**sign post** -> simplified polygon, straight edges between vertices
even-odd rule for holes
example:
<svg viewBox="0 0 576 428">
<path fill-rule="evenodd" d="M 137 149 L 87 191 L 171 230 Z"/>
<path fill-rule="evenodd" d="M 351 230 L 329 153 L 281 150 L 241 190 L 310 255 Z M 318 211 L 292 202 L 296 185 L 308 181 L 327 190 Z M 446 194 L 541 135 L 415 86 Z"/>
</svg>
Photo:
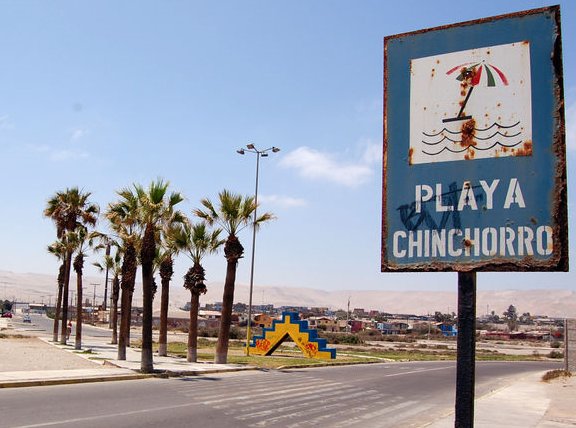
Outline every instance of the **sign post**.
<svg viewBox="0 0 576 428">
<path fill-rule="evenodd" d="M 384 124 L 383 193 L 381 268 L 383 272 L 459 272 L 457 401 L 456 426 L 471 427 L 473 423 L 476 271 L 568 271 L 567 199 L 564 114 L 559 6 L 554 6 L 387 37 L 384 41 Z"/>
<path fill-rule="evenodd" d="M 475 344 L 476 296 L 476 272 L 460 272 L 458 275 L 458 325 L 457 348 L 457 366 L 456 389 L 455 412 L 456 427 L 472 427 L 474 419 L 475 375 Z"/>
</svg>

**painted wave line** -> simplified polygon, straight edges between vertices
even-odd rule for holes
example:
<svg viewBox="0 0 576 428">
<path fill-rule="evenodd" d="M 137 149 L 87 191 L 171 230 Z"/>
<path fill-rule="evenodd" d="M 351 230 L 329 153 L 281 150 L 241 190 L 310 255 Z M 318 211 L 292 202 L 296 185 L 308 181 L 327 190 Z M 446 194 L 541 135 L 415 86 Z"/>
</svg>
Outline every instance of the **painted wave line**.
<svg viewBox="0 0 576 428">
<path fill-rule="evenodd" d="M 478 136 L 474 136 L 474 140 L 486 141 L 489 140 L 498 135 L 505 138 L 514 138 L 522 134 L 521 133 L 521 132 L 511 135 L 507 135 L 503 134 L 498 131 L 488 137 L 483 138 Z M 456 140 L 451 138 L 445 135 L 442 139 L 437 142 L 428 142 L 424 140 L 421 140 L 422 143 L 426 145 L 431 146 L 437 145 L 447 140 L 453 143 L 462 143 L 462 140 Z"/>
<path fill-rule="evenodd" d="M 482 128 L 474 128 L 474 131 L 479 132 L 483 132 L 489 130 L 494 127 L 497 127 L 501 129 L 509 129 L 514 127 L 520 124 L 520 120 L 514 124 L 509 126 L 502 125 L 496 122 L 494 123 L 490 126 L 486 128 L 480 129 Z M 433 134 L 429 134 L 425 132 L 422 134 L 428 137 L 434 137 L 442 134 L 446 132 L 451 134 L 456 135 L 461 133 L 461 131 L 453 131 L 446 128 L 443 128 L 442 130 L 437 133 Z"/>
<path fill-rule="evenodd" d="M 444 151 L 449 151 L 453 153 L 461 153 L 467 151 L 471 146 L 475 150 L 483 151 L 491 149 L 498 145 L 504 148 L 513 148 L 523 143 L 522 140 L 517 143 L 512 145 L 508 145 L 497 142 L 490 146 L 485 148 L 478 147 L 472 144 L 469 145 L 459 150 L 455 150 L 448 147 L 444 147 L 438 152 L 434 153 L 423 151 L 421 152 L 427 155 L 433 156 L 438 155 Z"/>
</svg>

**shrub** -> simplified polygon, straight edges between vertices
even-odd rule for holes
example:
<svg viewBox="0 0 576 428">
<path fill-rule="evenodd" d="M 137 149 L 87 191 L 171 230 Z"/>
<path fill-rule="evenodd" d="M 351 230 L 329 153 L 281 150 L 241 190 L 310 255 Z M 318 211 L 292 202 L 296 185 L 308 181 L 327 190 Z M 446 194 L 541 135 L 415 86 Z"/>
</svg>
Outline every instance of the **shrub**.
<svg viewBox="0 0 576 428">
<path fill-rule="evenodd" d="M 218 328 L 211 328 L 203 327 L 198 329 L 198 336 L 201 337 L 214 337 L 212 338 L 218 337 Z"/>
<path fill-rule="evenodd" d="M 559 359 L 564 358 L 564 356 L 563 352 L 554 350 L 547 355 L 549 357 L 547 358 Z"/>
<path fill-rule="evenodd" d="M 355 334 L 347 333 L 342 333 L 324 332 L 318 331 L 319 337 L 326 339 L 329 344 L 351 344 L 355 345 L 364 343 L 361 337 Z"/>
<path fill-rule="evenodd" d="M 553 341 L 550 346 L 555 349 L 557 349 L 561 347 L 561 342 L 559 341 Z"/>
<path fill-rule="evenodd" d="M 245 339 L 246 337 L 246 333 L 244 329 L 234 326 L 233 325 L 230 329 L 229 338 L 232 339 Z"/>
<path fill-rule="evenodd" d="M 546 372 L 542 377 L 542 381 L 548 382 L 549 381 L 556 378 L 563 377 L 571 377 L 572 375 L 570 371 L 563 370 L 557 369 L 558 370 L 554 370 Z"/>
</svg>

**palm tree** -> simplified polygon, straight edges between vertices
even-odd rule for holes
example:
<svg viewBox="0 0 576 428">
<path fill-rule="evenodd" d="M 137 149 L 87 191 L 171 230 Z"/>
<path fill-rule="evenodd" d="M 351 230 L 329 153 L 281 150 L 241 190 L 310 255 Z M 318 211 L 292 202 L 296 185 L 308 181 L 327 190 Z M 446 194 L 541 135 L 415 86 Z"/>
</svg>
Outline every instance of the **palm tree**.
<svg viewBox="0 0 576 428">
<path fill-rule="evenodd" d="M 116 202 L 109 204 L 106 214 L 108 220 L 111 228 L 121 244 L 122 263 L 121 270 L 121 313 L 120 330 L 118 340 L 118 360 L 126 360 L 126 347 L 129 346 L 129 334 L 131 321 L 132 303 L 138 264 L 137 253 L 140 246 L 141 238 L 141 230 L 139 220 L 139 202 L 136 194 L 129 188 L 124 188 L 117 192 L 120 199 Z"/>
<path fill-rule="evenodd" d="M 103 263 L 96 262 L 92 264 L 98 268 L 100 272 L 112 272 L 112 282 L 110 316 L 110 327 L 112 330 L 112 335 L 111 344 L 118 344 L 118 303 L 120 292 L 120 276 L 122 263 L 121 250 L 119 244 L 113 240 L 109 240 L 105 245 L 96 247 L 96 249 L 106 248 L 106 253 L 104 256 Z M 116 251 L 112 257 L 110 250 L 113 246 Z"/>
<path fill-rule="evenodd" d="M 150 374 L 153 370 L 152 337 L 152 332 L 154 277 L 154 262 L 159 232 L 164 221 L 174 214 L 174 206 L 184 200 L 179 192 L 173 192 L 167 196 L 169 183 L 159 179 L 150 184 L 146 190 L 139 185 L 134 184 L 139 203 L 140 210 L 139 221 L 144 231 L 140 251 L 140 256 L 142 267 L 143 304 L 142 331 L 141 372 Z"/>
<path fill-rule="evenodd" d="M 178 237 L 174 240 L 181 242 L 186 251 L 186 255 L 192 260 L 193 264 L 184 277 L 184 287 L 191 292 L 190 313 L 190 318 L 188 332 L 187 362 L 197 362 L 197 342 L 198 324 L 199 298 L 201 294 L 205 294 L 207 290 L 205 283 L 205 271 L 201 263 L 203 258 L 207 254 L 211 254 L 216 252 L 220 246 L 224 244 L 224 240 L 218 239 L 222 229 L 216 229 L 211 232 L 208 231 L 206 224 L 204 222 L 193 225 L 185 224 L 179 230 Z"/>
<path fill-rule="evenodd" d="M 227 261 L 226 277 L 224 287 L 222 312 L 215 358 L 215 363 L 225 364 L 227 359 L 229 335 L 232 318 L 232 312 L 237 264 L 239 259 L 243 257 L 244 249 L 237 236 L 240 231 L 250 225 L 257 227 L 263 223 L 274 218 L 271 213 L 264 213 L 254 220 L 252 216 L 257 207 L 254 197 L 244 197 L 234 194 L 224 189 L 219 195 L 219 205 L 215 206 L 209 199 L 202 199 L 201 203 L 205 209 L 195 209 L 194 214 L 212 226 L 216 224 L 228 233 L 224 248 L 224 254 Z"/>
<path fill-rule="evenodd" d="M 182 243 L 178 238 L 177 232 L 183 224 L 187 222 L 186 217 L 179 211 L 175 211 L 165 219 L 162 228 L 162 234 L 161 247 L 158 252 L 158 257 L 159 271 L 161 279 L 161 295 L 160 318 L 159 341 L 158 356 L 167 356 L 167 332 L 169 300 L 169 287 L 173 274 L 174 257 L 176 256 L 182 247 Z"/>
<path fill-rule="evenodd" d="M 71 237 L 66 235 L 74 231 L 79 225 L 92 226 L 96 223 L 99 211 L 98 205 L 89 202 L 90 192 L 85 193 L 74 187 L 58 192 L 48 200 L 47 205 L 43 212 L 44 216 L 51 218 L 55 223 L 57 231 L 57 238 L 61 240 L 65 245 L 65 268 L 63 292 L 62 317 L 61 334 L 60 343 L 66 345 L 66 332 L 68 317 L 68 294 L 70 274 L 72 262 L 72 256 L 74 249 Z"/>
</svg>

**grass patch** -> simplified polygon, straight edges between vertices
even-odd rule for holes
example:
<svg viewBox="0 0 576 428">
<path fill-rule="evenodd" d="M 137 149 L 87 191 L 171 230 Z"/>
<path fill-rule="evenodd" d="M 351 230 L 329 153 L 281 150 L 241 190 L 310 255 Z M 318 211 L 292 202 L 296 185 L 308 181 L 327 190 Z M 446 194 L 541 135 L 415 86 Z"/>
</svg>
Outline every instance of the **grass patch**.
<svg viewBox="0 0 576 428">
<path fill-rule="evenodd" d="M 265 357 L 261 356 L 246 356 L 243 349 L 230 349 L 228 359 L 229 363 L 253 365 L 264 368 L 273 368 L 284 365 L 315 365 L 331 361 L 336 363 L 343 362 L 378 362 L 390 360 L 397 361 L 441 361 L 456 360 L 456 350 L 436 349 L 423 351 L 418 349 L 383 349 L 371 347 L 348 347 L 344 349 L 337 349 L 337 360 L 317 360 L 304 357 L 296 347 L 281 346 L 272 356 Z M 482 361 L 535 361 L 542 360 L 544 356 L 526 355 L 511 355 L 503 354 L 493 351 L 477 351 L 475 360 Z M 168 343 L 168 350 L 170 354 L 186 357 L 187 345 L 183 343 Z M 214 346 L 198 349 L 198 361 L 212 362 L 214 358 Z"/>
<path fill-rule="evenodd" d="M 337 353 L 337 360 L 323 360 L 311 359 L 303 356 L 298 349 L 287 346 L 282 346 L 277 349 L 272 356 L 245 355 L 244 345 L 240 347 L 236 346 L 234 349 L 230 348 L 227 361 L 230 364 L 237 364 L 253 366 L 266 369 L 273 369 L 285 366 L 299 366 L 303 367 L 329 363 L 344 363 L 377 362 L 382 360 L 379 358 L 370 358 L 360 357 L 343 353 Z M 187 344 L 179 342 L 172 342 L 168 344 L 168 353 L 177 357 L 186 358 L 187 352 Z M 203 348 L 199 347 L 197 354 L 197 360 L 200 362 L 212 362 L 214 359 L 214 347 L 213 342 L 211 348 Z M 158 344 L 154 344 L 155 349 Z"/>
<path fill-rule="evenodd" d="M 542 377 L 542 381 L 547 382 L 554 379 L 561 378 L 571 377 L 572 373 L 569 371 L 559 369 L 546 372 Z"/>
<path fill-rule="evenodd" d="M 445 345 L 432 345 L 427 348 L 414 346 L 408 343 L 398 348 L 385 348 L 370 346 L 348 346 L 337 349 L 337 358 L 333 360 L 318 360 L 305 357 L 298 348 L 289 343 L 281 345 L 272 356 L 245 355 L 245 343 L 238 341 L 231 341 L 228 354 L 228 363 L 235 364 L 248 365 L 266 369 L 272 369 L 284 366 L 299 366 L 303 367 L 329 363 L 358 363 L 391 361 L 448 361 L 456 359 L 456 349 L 450 349 Z M 530 355 L 510 355 L 497 352 L 499 351 L 477 349 L 476 354 L 476 361 L 537 361 L 546 359 L 545 355 L 534 354 Z M 214 340 L 199 338 L 198 343 L 197 358 L 198 362 L 213 362 L 216 344 Z M 187 355 L 187 343 L 181 342 L 169 342 L 167 352 L 171 355 L 185 359 Z M 140 343 L 135 341 L 131 346 L 140 347 Z M 158 344 L 154 343 L 153 348 L 156 352 Z"/>
</svg>

